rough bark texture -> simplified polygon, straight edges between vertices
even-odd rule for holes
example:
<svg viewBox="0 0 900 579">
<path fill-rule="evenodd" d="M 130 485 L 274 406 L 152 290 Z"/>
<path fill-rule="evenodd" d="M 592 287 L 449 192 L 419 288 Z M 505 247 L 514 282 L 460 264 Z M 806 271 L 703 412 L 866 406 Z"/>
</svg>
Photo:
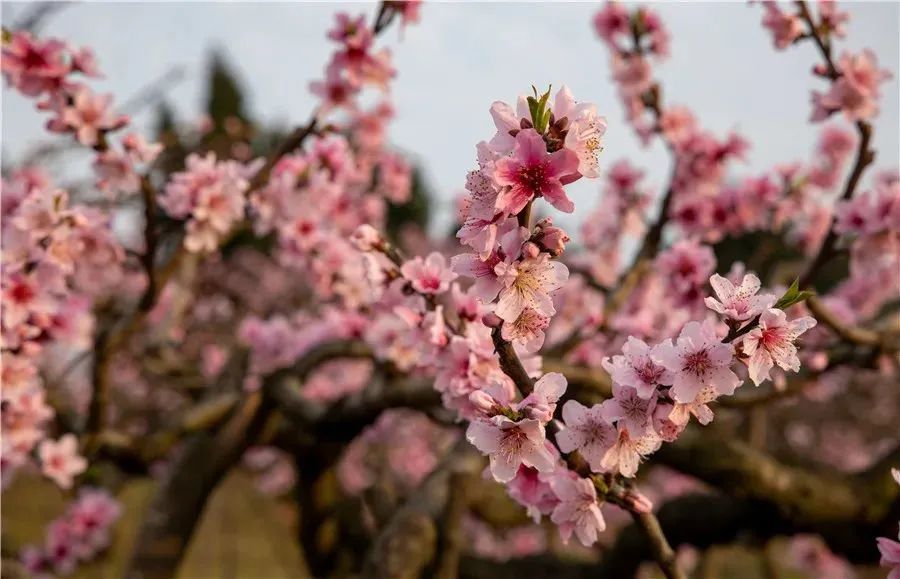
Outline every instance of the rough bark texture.
<svg viewBox="0 0 900 579">
<path fill-rule="evenodd" d="M 209 497 L 219 482 L 257 436 L 269 414 L 269 405 L 260 393 L 247 398 L 223 427 L 214 434 L 199 434 L 187 441 L 179 457 L 171 466 L 171 471 L 158 490 L 145 516 L 126 576 L 131 579 L 145 579 L 166 578 L 174 576 Z"/>
</svg>

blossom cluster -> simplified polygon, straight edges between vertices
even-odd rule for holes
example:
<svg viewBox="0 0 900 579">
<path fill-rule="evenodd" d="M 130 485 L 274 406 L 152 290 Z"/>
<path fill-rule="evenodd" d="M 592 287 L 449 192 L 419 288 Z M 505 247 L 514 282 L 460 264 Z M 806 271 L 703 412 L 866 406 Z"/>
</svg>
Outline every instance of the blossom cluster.
<svg viewBox="0 0 900 579">
<path fill-rule="evenodd" d="M 757 295 L 761 282 L 749 273 L 737 287 L 718 275 L 711 278 L 718 299 L 708 298 L 709 306 L 734 327 L 749 324 L 739 344 L 722 342 L 712 321 L 686 323 L 676 341 L 665 340 L 652 347 L 636 337 L 629 337 L 620 355 L 603 360 L 613 379 L 613 398 L 589 408 L 571 399 L 561 409 L 562 424 L 555 422 L 557 405 L 568 384 L 562 373 L 541 373 L 539 352 L 555 309 L 553 296 L 568 280 L 567 267 L 559 261 L 569 237 L 546 218 L 529 227 L 530 205 L 541 196 L 559 210 L 572 209 L 563 184 L 589 173 L 590 165 L 576 165 L 577 152 L 568 150 L 568 136 L 555 134 L 554 127 L 577 129 L 583 117 L 600 126 L 593 106 L 573 107 L 564 104 L 572 99 L 565 88 L 559 91 L 552 110 L 545 108 L 550 93 L 522 99 L 517 114 L 500 102 L 491 106 L 498 132 L 492 140 L 478 145 L 479 168 L 468 175 L 466 187 L 470 195 L 463 208 L 458 238 L 474 252 L 454 256 L 449 267 L 440 253 L 383 266 L 387 287 L 380 306 L 389 308 L 375 323 L 391 329 L 367 336 L 378 354 L 406 370 L 430 370 L 446 405 L 469 423 L 467 439 L 490 458 L 490 472 L 536 519 L 549 514 L 566 540 L 574 533 L 584 544 L 592 544 L 605 526 L 595 482 L 570 468 L 568 454 L 578 451 L 593 473 L 634 477 L 640 460 L 677 436 L 693 414 L 705 425 L 713 416 L 707 404 L 721 395 L 731 395 L 742 381 L 732 368 L 740 358 L 747 360 L 755 384 L 767 379 L 774 364 L 792 371 L 800 369 L 793 341 L 815 322 L 809 317 L 788 322 L 783 311 L 772 308 L 776 298 Z M 656 262 L 673 290 L 699 299 L 716 263 L 708 247 L 685 241 L 665 251 Z M 506 343 L 537 380 L 525 397 L 518 400 L 518 388 L 496 356 Z M 362 227 L 354 237 L 361 250 L 389 256 L 389 244 L 370 228 Z M 621 165 L 610 179 L 615 192 L 633 191 L 639 175 Z M 632 508 L 648 508 L 637 494 L 630 499 Z M 456 284 L 467 277 L 471 285 L 466 293 Z M 547 428 L 557 432 L 553 443 Z M 437 301 L 449 293 L 450 302 Z"/>
<path fill-rule="evenodd" d="M 638 7 L 632 12 L 617 2 L 609 2 L 595 15 L 593 23 L 596 33 L 610 50 L 612 74 L 629 121 L 642 139 L 646 140 L 654 131 L 653 125 L 646 117 L 646 112 L 657 107 L 657 97 L 655 83 L 652 76 L 651 58 L 660 61 L 666 59 L 670 52 L 670 39 L 668 31 L 657 13 L 645 7 Z M 678 111 L 673 111 L 668 123 L 672 132 L 679 132 L 677 127 L 691 121 L 682 118 Z"/>
<path fill-rule="evenodd" d="M 831 83 L 827 92 L 813 91 L 812 98 L 813 111 L 811 117 L 812 122 L 821 121 L 840 111 L 850 121 L 872 120 L 879 112 L 880 85 L 893 77 L 887 70 L 879 68 L 875 54 L 870 50 L 866 49 L 857 54 L 843 52 L 835 63 L 828 62 L 815 66 L 813 72 Z M 775 48 L 781 50 L 810 36 L 809 27 L 823 42 L 828 43 L 833 38 L 842 38 L 846 35 L 845 27 L 850 15 L 838 9 L 835 2 L 816 2 L 817 12 L 812 13 L 807 6 L 797 6 L 790 10 L 783 10 L 775 1 L 764 1 L 763 6 L 765 11 L 762 24 L 771 34 Z"/>
<path fill-rule="evenodd" d="M 69 505 L 64 515 L 51 522 L 47 528 L 45 544 L 41 546 L 28 546 L 22 549 L 20 558 L 26 569 L 35 577 L 48 577 L 72 574 L 79 565 L 91 561 L 111 544 L 111 529 L 122 513 L 120 504 L 105 490 L 86 487 L 81 489 L 76 500 Z"/>
<path fill-rule="evenodd" d="M 7 43 L 3 43 L 1 68 L 8 84 L 30 98 L 38 98 L 37 107 L 54 115 L 47 123 L 47 129 L 52 132 L 71 135 L 80 143 L 95 150 L 96 156 L 93 165 L 97 178 L 97 187 L 111 196 L 136 193 L 142 185 L 136 168 L 150 165 L 162 149 L 162 145 L 147 142 L 138 133 L 130 133 L 122 138 L 118 149 L 108 140 L 108 135 L 125 127 L 130 123 L 129 117 L 115 112 L 112 106 L 112 96 L 96 94 L 89 86 L 77 80 L 78 76 L 92 78 L 101 76 L 94 54 L 87 48 L 76 48 L 58 39 L 39 39 L 24 31 L 13 31 Z"/>
<path fill-rule="evenodd" d="M 321 109 L 323 113 L 333 108 L 343 107 L 351 109 L 357 107 L 356 98 L 365 85 L 372 85 L 386 91 L 390 80 L 396 73 L 391 62 L 391 54 L 388 49 L 374 50 L 375 31 L 367 24 L 365 15 L 353 16 L 340 12 L 333 28 L 328 33 L 328 38 L 338 45 L 325 71 L 325 79 L 310 83 L 310 90 L 322 100 Z"/>
<path fill-rule="evenodd" d="M 268 376 L 329 341 L 363 342 L 376 358 L 328 360 L 309 373 L 297 395 L 309 402 L 329 403 L 397 375 L 432 382 L 444 406 L 433 415 L 466 424 L 465 439 L 489 459 L 485 475 L 499 482 L 536 523 L 547 516 L 564 538 L 592 546 L 608 524 L 600 507 L 607 501 L 636 513 L 651 511 L 651 500 L 631 486 L 643 460 L 682 433 L 693 417 L 703 426 L 713 420 L 713 403 L 747 383 L 773 382 L 776 392 L 802 365 L 825 376 L 826 386 L 843 380 L 831 367 L 836 337 L 806 314 L 795 286 L 783 295 L 762 292 L 764 268 L 717 261 L 718 241 L 757 232 L 776 234 L 812 258 L 829 239 L 849 249 L 849 275 L 820 298 L 842 323 L 863 324 L 900 291 L 900 177 L 886 171 L 863 193 L 837 200 L 833 194 L 859 142 L 838 124 L 824 126 L 813 159 L 736 180 L 730 171 L 749 146 L 736 134 L 718 137 L 703 129 L 691 109 L 665 104 L 649 63 L 669 55 L 669 34 L 656 13 L 610 3 L 598 13 L 593 26 L 612 52 L 614 80 L 639 137 L 659 137 L 674 155 L 673 173 L 654 224 L 647 216 L 655 197 L 641 170 L 623 160 L 604 169 L 603 197 L 582 228 L 583 247 L 572 248 L 569 233 L 543 214 L 551 207 L 567 214 L 576 210 L 566 186 L 582 178 L 598 178 L 606 122 L 593 104 L 577 102 L 567 87 L 490 106 L 496 134 L 476 146 L 477 167 L 467 175 L 456 237 L 464 251 L 448 259 L 445 245 L 405 258 L 401 232 L 385 233 L 388 208 L 411 199 L 414 178 L 408 160 L 387 146 L 387 128 L 395 113 L 387 95 L 394 72 L 388 49 L 376 50 L 376 35 L 397 15 L 406 24 L 418 20 L 418 2 L 386 2 L 371 27 L 364 18 L 340 14 L 328 37 L 336 45 L 324 78 L 310 87 L 321 100 L 299 144 L 278 159 L 245 163 L 195 152 L 171 178 L 156 201 L 169 217 L 184 222 L 184 248 L 205 257 L 195 289 L 215 278 L 223 291 L 207 296 L 168 282 L 147 317 L 153 352 L 198 344 L 196 372 L 206 383 L 230 374 L 231 351 L 250 350 L 245 390 L 258 390 Z M 2 468 L 4 486 L 18 468 L 34 460 L 59 487 L 71 488 L 88 466 L 73 433 L 51 438 L 53 413 L 40 376 L 58 348 L 90 349 L 95 322 L 90 312 L 116 288 L 139 292 L 142 280 L 126 267 L 125 252 L 112 233 L 109 214 L 71 202 L 40 173 L 28 170 L 3 181 Z M 96 150 L 97 188 L 116 194 L 146 189 L 151 180 L 134 167 L 152 165 L 161 147 L 130 133 L 117 146 L 108 136 L 126 123 L 109 102 L 68 77 L 97 73 L 90 52 L 16 33 L 4 46 L 3 71 L 10 84 L 56 114 L 49 126 Z M 349 496 L 383 483 L 410 493 L 436 468 L 455 435 L 415 410 L 388 410 L 346 447 L 335 473 Z M 33 573 L 65 574 L 106 547 L 119 507 L 107 494 L 85 488 L 64 517 L 50 525 L 45 546 L 23 551 L 23 561 Z M 868 51 L 816 72 L 832 82 L 830 93 L 816 97 L 817 117 L 841 111 L 853 122 L 873 117 L 884 75 Z M 256 449 L 243 457 L 269 492 L 282 493 L 295 483 L 293 464 L 269 449 Z M 496 558 L 544 549 L 532 526 L 506 540 L 491 536 L 473 519 L 466 523 Z M 805 38 L 804 17 L 765 3 L 765 22 L 779 49 Z M 608 378 L 607 400 L 582 395 L 543 357 Z M 124 397 L 151 399 L 150 380 L 132 360 L 115 359 L 111 373 L 131 387 Z M 846 15 L 827 2 L 817 8 L 819 33 L 842 37 Z M 248 228 L 266 250 L 217 251 L 232 235 Z M 626 247 L 646 232 L 656 239 L 626 267 Z M 897 542 L 879 539 L 885 564 L 897 565 Z M 222 342 L 209 343 L 209 333 L 191 336 L 192 324 L 215 328 Z M 382 93 L 371 109 L 359 104 L 368 86 Z M 184 400 L 164 392 L 158 406 L 169 409 Z"/>
<path fill-rule="evenodd" d="M 48 405 L 41 375 L 41 367 L 68 350 L 80 351 L 91 348 L 94 319 L 91 309 L 94 302 L 106 298 L 114 288 L 128 296 L 140 291 L 141 278 L 128 268 L 123 247 L 112 231 L 112 215 L 98 208 L 71 202 L 67 191 L 55 187 L 42 172 L 26 168 L 3 180 L 2 227 L 3 256 L 2 285 L 4 308 L 2 320 L 3 392 L 3 482 L 7 485 L 18 468 L 29 461 L 30 453 L 46 435 L 46 426 L 55 413 Z M 133 133 L 124 136 L 116 148 L 107 135 L 128 125 L 128 117 L 114 113 L 109 96 L 95 95 L 78 77 L 99 77 L 98 66 L 89 48 L 77 49 L 58 39 L 38 39 L 27 32 L 15 31 L 3 40 L 2 72 L 8 84 L 26 97 L 38 99 L 37 107 L 55 114 L 46 127 L 53 132 L 70 134 L 80 143 L 93 149 L 97 188 L 111 195 L 137 192 L 143 185 L 135 167 L 151 164 L 162 148 Z M 65 436 L 57 443 L 47 440 L 40 444 L 38 458 L 45 473 L 66 488 L 85 467 L 73 436 Z"/>
<path fill-rule="evenodd" d="M 42 172 L 24 169 L 3 180 L 2 231 L 2 293 L 3 297 L 2 332 L 3 387 L 2 456 L 4 486 L 18 469 L 29 461 L 30 453 L 47 434 L 46 426 L 55 413 L 48 404 L 41 373 L 43 363 L 62 353 L 56 348 L 63 347 L 78 352 L 91 348 L 94 320 L 90 308 L 94 300 L 103 298 L 130 276 L 124 266 L 124 251 L 111 230 L 109 216 L 96 209 L 80 205 L 70 206 L 67 191 L 55 188 Z M 38 458 L 45 473 L 63 486 L 71 486 L 71 476 L 85 470 L 73 437 L 62 439 L 58 447 L 51 441 L 43 441 Z"/>
<path fill-rule="evenodd" d="M 208 253 L 216 250 L 238 222 L 244 218 L 245 206 L 245 193 L 249 187 L 248 179 L 258 168 L 258 162 L 246 166 L 233 160 L 218 161 L 214 153 L 210 152 L 203 156 L 192 154 L 187 158 L 185 171 L 174 173 L 157 203 L 171 218 L 186 219 L 184 246 L 188 251 Z"/>
</svg>

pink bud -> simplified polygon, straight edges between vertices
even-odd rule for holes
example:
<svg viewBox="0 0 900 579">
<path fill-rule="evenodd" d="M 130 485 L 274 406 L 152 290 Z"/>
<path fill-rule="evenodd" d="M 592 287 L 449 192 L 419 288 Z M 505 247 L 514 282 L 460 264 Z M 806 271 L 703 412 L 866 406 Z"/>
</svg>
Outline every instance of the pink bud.
<svg viewBox="0 0 900 579">
<path fill-rule="evenodd" d="M 644 495 L 638 491 L 631 489 L 626 491 L 624 499 L 629 509 L 634 512 L 639 513 L 650 513 L 653 509 L 653 503 Z"/>
<path fill-rule="evenodd" d="M 539 247 L 533 243 L 529 241 L 524 244 L 522 248 L 522 254 L 527 258 L 535 259 L 539 255 L 540 251 Z"/>
<path fill-rule="evenodd" d="M 354 232 L 350 238 L 351 243 L 360 251 L 371 251 L 378 248 L 383 244 L 383 240 L 379 232 L 373 226 L 366 224 L 361 224 Z"/>
<path fill-rule="evenodd" d="M 493 313 L 487 313 L 481 318 L 484 325 L 491 328 L 496 328 L 502 325 L 503 321 L 500 317 Z"/>
<path fill-rule="evenodd" d="M 564 230 L 558 227 L 554 226 L 551 218 L 545 218 L 537 223 L 535 229 L 532 239 L 539 247 L 556 257 L 563 253 L 566 245 L 570 239 Z"/>
<path fill-rule="evenodd" d="M 495 414 L 497 406 L 496 402 L 493 397 L 483 391 L 478 390 L 470 393 L 469 398 L 470 403 L 478 409 L 487 414 Z"/>
</svg>

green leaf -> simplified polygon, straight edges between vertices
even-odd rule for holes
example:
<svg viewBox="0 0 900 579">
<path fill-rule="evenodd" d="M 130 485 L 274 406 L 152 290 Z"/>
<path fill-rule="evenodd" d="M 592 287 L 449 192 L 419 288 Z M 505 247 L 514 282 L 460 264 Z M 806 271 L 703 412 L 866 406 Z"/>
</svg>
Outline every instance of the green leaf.
<svg viewBox="0 0 900 579">
<path fill-rule="evenodd" d="M 774 308 L 785 310 L 793 305 L 806 301 L 810 297 L 814 295 L 814 292 L 806 290 L 799 290 L 798 280 L 796 278 L 783 296 L 774 304 Z"/>
<path fill-rule="evenodd" d="M 539 133 L 539 121 L 541 114 L 538 101 L 536 98 L 529 96 L 527 99 L 528 106 L 532 121 L 532 124 Z"/>
<path fill-rule="evenodd" d="M 543 134 L 548 128 L 550 116 L 550 112 L 547 107 L 552 86 L 544 94 L 539 96 L 535 87 L 533 87 L 534 96 L 526 97 L 533 126 L 538 133 Z"/>
</svg>

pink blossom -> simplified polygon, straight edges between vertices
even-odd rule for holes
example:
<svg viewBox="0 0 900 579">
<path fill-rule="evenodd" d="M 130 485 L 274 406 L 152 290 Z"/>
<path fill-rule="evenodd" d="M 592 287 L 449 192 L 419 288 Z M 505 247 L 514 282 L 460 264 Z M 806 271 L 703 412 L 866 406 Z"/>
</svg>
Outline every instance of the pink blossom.
<svg viewBox="0 0 900 579">
<path fill-rule="evenodd" d="M 122 138 L 122 145 L 129 156 L 134 163 L 142 163 L 147 164 L 152 163 L 163 149 L 162 143 L 148 143 L 143 136 L 137 133 L 131 133 Z"/>
<path fill-rule="evenodd" d="M 457 278 L 457 274 L 447 267 L 444 256 L 437 252 L 433 252 L 425 259 L 416 257 L 404 263 L 401 268 L 401 273 L 411 284 L 414 289 L 420 293 L 434 295 L 446 292 L 449 288 L 452 281 Z"/>
<path fill-rule="evenodd" d="M 528 229 L 519 226 L 516 218 L 508 218 L 498 223 L 494 229 L 492 244 L 489 251 L 486 255 L 476 254 L 461 254 L 451 258 L 451 269 L 460 275 L 474 279 L 472 290 L 477 297 L 486 303 L 493 301 L 504 286 L 497 271 L 506 272 L 511 261 L 518 257 L 524 241 L 528 235 Z M 504 264 L 498 270 L 500 263 Z"/>
<path fill-rule="evenodd" d="M 14 327 L 26 321 L 33 314 L 50 314 L 55 308 L 56 301 L 48 291 L 47 287 L 35 273 L 27 274 L 18 272 L 3 276 L 2 285 L 3 304 L 2 319 L 5 327 Z"/>
<path fill-rule="evenodd" d="M 48 526 L 46 542 L 46 554 L 53 569 L 58 575 L 69 575 L 76 569 L 79 555 L 77 541 L 66 519 L 57 519 Z"/>
<path fill-rule="evenodd" d="M 615 42 L 618 37 L 630 33 L 630 20 L 628 10 L 617 2 L 611 1 L 605 3 L 603 7 L 598 11 L 594 17 L 593 22 L 595 30 L 600 38 L 609 44 L 615 46 Z"/>
<path fill-rule="evenodd" d="M 653 419 L 653 429 L 664 442 L 674 442 L 685 428 L 687 421 L 680 423 L 672 419 L 672 414 L 675 408 L 672 404 L 662 403 L 658 403 L 655 409 Z"/>
<path fill-rule="evenodd" d="M 564 375 L 556 372 L 550 372 L 541 377 L 534 385 L 533 391 L 516 405 L 516 410 L 522 413 L 528 418 L 534 419 L 546 423 L 552 419 L 555 413 L 558 400 L 565 393 L 567 386 L 567 381 Z"/>
<path fill-rule="evenodd" d="M 39 447 L 38 453 L 41 463 L 42 472 L 59 486 L 66 489 L 71 487 L 74 477 L 85 471 L 88 462 L 79 455 L 77 441 L 74 435 L 66 434 L 56 442 L 49 440 L 44 440 Z"/>
<path fill-rule="evenodd" d="M 188 156 L 185 170 L 174 174 L 159 201 L 160 206 L 171 216 L 180 219 L 189 218 L 185 246 L 190 252 L 210 252 L 215 250 L 234 224 L 244 216 L 244 194 L 250 185 L 245 176 L 249 169 L 233 161 L 217 161 L 214 153 L 209 153 L 204 157 L 194 154 Z"/>
<path fill-rule="evenodd" d="M 549 217 L 539 220 L 535 225 L 531 239 L 543 251 L 547 252 L 553 257 L 558 257 L 564 252 L 566 245 L 570 240 L 568 234 L 562 229 L 553 225 L 552 218 Z"/>
<path fill-rule="evenodd" d="M 819 120 L 832 111 L 841 110 L 850 121 L 871 119 L 878 114 L 878 100 L 880 96 L 880 85 L 893 77 L 887 69 L 879 69 L 876 57 L 872 51 L 865 49 L 862 53 L 855 55 L 843 53 L 836 67 L 841 75 L 833 84 L 828 93 L 819 97 L 814 97 L 814 103 L 818 108 L 813 120 Z"/>
<path fill-rule="evenodd" d="M 681 106 L 675 106 L 664 109 L 659 121 L 659 127 L 661 132 L 669 142 L 678 145 L 690 137 L 697 128 L 697 122 L 692 112 L 687 107 Z"/>
<path fill-rule="evenodd" d="M 460 242 L 471 247 L 484 259 L 492 252 L 497 241 L 499 224 L 504 222 L 504 214 L 496 209 L 496 201 L 498 192 L 491 178 L 485 174 L 484 170 L 479 170 L 468 173 L 466 187 L 470 194 L 464 201 L 460 214 L 462 224 L 457 234 Z"/>
<path fill-rule="evenodd" d="M 634 477 L 642 458 L 658 450 L 663 440 L 651 429 L 640 435 L 629 431 L 621 421 L 618 425 L 618 435 L 612 445 L 603 457 L 600 466 L 604 472 L 617 472 L 626 477 Z"/>
<path fill-rule="evenodd" d="M 558 525 L 564 543 L 568 543 L 573 533 L 584 546 L 592 546 L 598 539 L 599 533 L 605 530 L 606 525 L 597 500 L 596 490 L 591 480 L 571 475 L 567 472 L 561 472 L 554 475 L 550 480 L 551 488 L 559 500 L 551 515 L 551 520 Z"/>
<path fill-rule="evenodd" d="M 379 177 L 378 192 L 394 204 L 404 204 L 410 200 L 412 189 L 412 169 L 410 165 L 401 155 L 389 152 L 382 153 L 379 163 Z"/>
<path fill-rule="evenodd" d="M 613 382 L 613 397 L 602 404 L 604 415 L 610 423 L 615 422 L 627 429 L 632 437 L 639 437 L 651 429 L 653 415 L 657 400 L 656 396 L 652 396 L 648 399 L 640 397 L 634 387 L 624 386 Z"/>
<path fill-rule="evenodd" d="M 716 335 L 713 326 L 708 323 L 690 322 L 685 325 L 676 341 L 666 340 L 659 345 L 658 356 L 663 365 L 674 374 L 672 394 L 676 402 L 689 403 L 694 401 L 703 388 L 710 386 L 720 395 L 731 395 L 740 384 L 740 379 L 730 368 L 734 355 L 734 346 L 720 342 Z"/>
<path fill-rule="evenodd" d="M 784 370 L 799 371 L 800 363 L 794 341 L 801 335 L 816 325 L 816 320 L 808 316 L 798 318 L 789 322 L 784 311 L 777 309 L 768 309 L 762 314 L 758 327 L 750 331 L 742 340 L 743 351 L 750 356 L 749 365 L 749 376 L 757 386 L 770 377 L 770 371 L 776 364 Z"/>
<path fill-rule="evenodd" d="M 132 158 L 113 150 L 107 150 L 97 154 L 93 167 L 98 177 L 97 186 L 100 190 L 112 195 L 119 193 L 129 194 L 137 192 L 141 187 L 140 178 L 134 170 Z"/>
<path fill-rule="evenodd" d="M 338 12 L 335 17 L 336 22 L 334 28 L 328 31 L 327 38 L 351 48 L 359 50 L 366 50 L 371 44 L 374 38 L 372 30 L 367 25 L 365 15 L 360 15 L 354 18 L 350 17 L 346 12 Z"/>
<path fill-rule="evenodd" d="M 41 40 L 34 39 L 28 32 L 15 31 L 8 42 L 4 42 L 2 50 L 2 71 L 10 84 L 27 96 L 36 96 L 45 91 L 59 90 L 71 69 L 66 61 L 66 43 L 55 39 Z"/>
<path fill-rule="evenodd" d="M 840 38 L 845 37 L 846 33 L 844 25 L 850 18 L 849 14 L 843 11 L 839 11 L 837 7 L 837 2 L 833 0 L 821 0 L 818 4 L 819 15 L 823 27 L 830 32 L 832 36 Z"/>
<path fill-rule="evenodd" d="M 495 266 L 495 271 L 503 284 L 495 310 L 496 315 L 508 322 L 515 322 L 526 308 L 530 308 L 545 316 L 552 316 L 555 311 L 550 294 L 564 284 L 568 278 L 568 270 L 564 264 L 550 260 L 549 254 L 541 253 L 536 258 L 519 261 L 512 264 L 501 262 Z"/>
<path fill-rule="evenodd" d="M 759 278 L 750 272 L 744 276 L 740 285 L 736 287 L 726 278 L 715 274 L 709 279 L 717 298 L 709 297 L 705 298 L 705 302 L 708 307 L 720 314 L 737 321 L 746 321 L 761 313 L 775 302 L 775 296 L 769 294 L 757 295 L 761 285 Z"/>
<path fill-rule="evenodd" d="M 66 128 L 74 133 L 77 140 L 82 144 L 88 146 L 94 146 L 99 144 L 102 133 L 120 128 L 128 123 L 128 117 L 121 115 L 116 115 L 111 109 L 112 95 L 96 95 L 88 87 L 80 86 L 71 97 L 71 104 L 66 106 L 59 111 L 59 119 Z"/>
<path fill-rule="evenodd" d="M 900 579 L 900 542 L 884 537 L 880 537 L 876 539 L 879 552 L 881 553 L 880 565 L 891 569 L 887 579 Z"/>
<path fill-rule="evenodd" d="M 402 20 L 402 24 L 404 27 L 410 24 L 419 22 L 422 0 L 388 0 L 387 4 L 399 12 Z"/>
<path fill-rule="evenodd" d="M 763 3 L 765 14 L 762 23 L 765 28 L 769 29 L 772 35 L 775 48 L 780 50 L 785 48 L 791 44 L 803 34 L 803 25 L 800 17 L 796 14 L 789 14 L 782 11 L 774 1 L 767 1 Z"/>
<path fill-rule="evenodd" d="M 890 80 L 893 76 L 887 69 L 878 69 L 877 57 L 871 50 L 865 49 L 859 54 L 842 53 L 837 65 L 842 77 L 851 83 L 859 90 L 877 99 L 880 95 L 880 89 L 879 85 Z"/>
<path fill-rule="evenodd" d="M 700 391 L 692 402 L 688 403 L 684 403 L 676 402 L 667 416 L 668 420 L 681 428 L 687 425 L 692 415 L 697 418 L 698 422 L 702 425 L 706 425 L 712 421 L 714 416 L 712 409 L 707 405 L 718 398 L 718 392 L 712 386 L 707 386 Z"/>
<path fill-rule="evenodd" d="M 593 472 L 600 472 L 604 470 L 602 464 L 605 454 L 612 446 L 616 440 L 617 435 L 616 430 L 606 418 L 599 403 L 589 408 L 574 400 L 569 400 L 563 406 L 562 415 L 566 428 L 558 433 L 556 437 L 557 444 L 562 452 L 567 453 L 578 450 L 580 455 L 587 460 Z"/>
<path fill-rule="evenodd" d="M 357 249 L 363 252 L 377 250 L 384 245 L 385 241 L 378 230 L 368 224 L 361 224 L 354 232 L 351 236 L 350 240 Z"/>
<path fill-rule="evenodd" d="M 653 82 L 650 64 L 643 56 L 635 54 L 624 54 L 614 53 L 612 59 L 612 65 L 613 79 L 618 85 L 622 94 L 626 98 L 636 98 L 651 88 Z"/>
<path fill-rule="evenodd" d="M 533 308 L 525 308 L 514 321 L 504 321 L 501 330 L 502 338 L 522 347 L 525 352 L 532 353 L 539 351 L 544 344 L 545 336 L 545 330 L 550 326 L 550 317 L 542 314 Z"/>
<path fill-rule="evenodd" d="M 671 384 L 674 377 L 673 373 L 664 367 L 660 361 L 658 353 L 659 346 L 650 347 L 642 340 L 629 336 L 625 344 L 622 348 L 623 355 L 604 358 L 602 362 L 603 367 L 607 370 L 615 383 L 631 387 L 636 390 L 637 395 L 646 400 L 650 398 L 656 390 L 658 385 Z"/>
<path fill-rule="evenodd" d="M 556 94 L 552 111 L 554 119 L 558 122 L 566 118 L 567 124 L 564 142 L 566 149 L 574 152 L 578 158 L 578 173 L 587 178 L 595 178 L 599 176 L 599 161 L 598 156 L 602 149 L 602 138 L 606 131 L 607 125 L 606 118 L 598 115 L 596 107 L 593 103 L 577 103 L 567 86 L 563 86 Z M 559 209 L 565 211 L 560 206 L 553 204 Z"/>
<path fill-rule="evenodd" d="M 340 66 L 329 66 L 326 70 L 325 79 L 320 81 L 312 81 L 309 86 L 309 90 L 323 101 L 319 113 L 323 114 L 332 109 L 343 107 L 351 109 L 355 107 L 354 96 L 359 90 L 357 86 L 342 75 Z"/>
<path fill-rule="evenodd" d="M 518 503 L 526 508 L 528 514 L 536 523 L 540 522 L 541 516 L 550 514 L 559 502 L 550 485 L 550 481 L 554 475 L 542 473 L 533 468 L 521 466 L 515 478 L 506 485 L 509 496 Z M 547 446 L 551 453 L 558 454 L 554 446 L 548 442 Z"/>
<path fill-rule="evenodd" d="M 578 171 L 578 157 L 571 150 L 562 149 L 553 153 L 548 153 L 543 139 L 534 129 L 520 130 L 515 139 L 515 146 L 512 157 L 505 157 L 495 161 L 494 180 L 502 189 L 497 198 L 496 208 L 512 215 L 518 214 L 532 198 L 544 196 L 555 208 L 570 214 L 574 209 L 574 205 L 564 191 L 561 179 Z"/>
<path fill-rule="evenodd" d="M 498 482 L 508 482 L 515 477 L 520 465 L 531 467 L 541 472 L 548 472 L 554 469 L 555 462 L 553 456 L 545 446 L 545 428 L 539 420 L 525 419 L 515 422 L 504 416 L 500 415 L 487 420 L 475 420 L 470 423 L 466 435 L 468 441 L 484 454 L 489 455 L 491 473 Z"/>
<path fill-rule="evenodd" d="M 660 275 L 667 280 L 672 287 L 680 292 L 687 292 L 706 283 L 715 266 L 715 257 L 710 247 L 693 241 L 679 241 L 658 256 L 656 263 Z"/>
</svg>

